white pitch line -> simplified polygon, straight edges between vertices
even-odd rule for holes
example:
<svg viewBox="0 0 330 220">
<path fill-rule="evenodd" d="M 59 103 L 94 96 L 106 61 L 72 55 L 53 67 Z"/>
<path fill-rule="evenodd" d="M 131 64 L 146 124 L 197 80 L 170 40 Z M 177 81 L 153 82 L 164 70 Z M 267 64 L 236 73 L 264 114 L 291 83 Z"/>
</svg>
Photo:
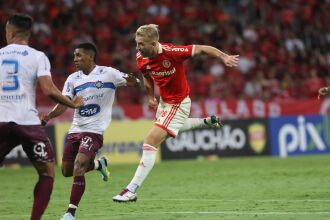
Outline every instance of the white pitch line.
<svg viewBox="0 0 330 220">
<path fill-rule="evenodd" d="M 145 215 L 150 215 L 171 214 L 211 214 L 230 215 L 330 215 L 330 212 L 273 212 L 257 212 L 235 211 L 215 211 L 213 212 L 209 211 L 205 212 L 197 211 L 182 211 L 178 212 L 138 212 L 120 213 L 116 213 L 116 215 L 138 215 L 136 214 Z M 0 219 L 5 218 L 3 219 L 22 217 L 28 217 L 31 215 L 25 215 L 27 214 L 21 215 L 14 214 L 12 215 L 0 215 Z M 82 217 L 87 216 L 93 216 L 106 217 L 107 219 L 111 218 L 111 216 L 102 214 L 92 213 L 81 214 L 78 216 Z M 42 216 L 44 217 L 54 216 L 52 215 L 51 215 L 46 214 Z"/>
<path fill-rule="evenodd" d="M 239 199 L 235 200 L 225 199 L 206 199 L 186 198 L 172 198 L 174 199 L 168 198 L 170 199 L 162 198 L 142 198 L 137 200 L 142 201 L 191 201 L 210 202 L 330 202 L 330 200 L 310 199 L 300 200 L 296 200 L 276 199 L 256 200 L 243 200 Z M 15 202 L 31 202 L 34 200 L 25 199 L 21 199 L 19 200 L 0 200 L 0 203 Z M 51 202 L 65 202 L 69 201 L 67 199 L 65 200 L 51 199 Z M 93 201 L 103 201 L 106 199 L 93 199 Z"/>
<path fill-rule="evenodd" d="M 258 200 L 235 200 L 217 199 L 197 199 L 193 198 L 181 199 L 160 199 L 162 198 L 156 199 L 147 199 L 149 198 L 143 199 L 144 198 L 138 200 L 153 201 L 198 201 L 223 202 L 330 202 L 330 200 L 316 200 L 318 199 L 312 200 L 314 199 L 306 200 L 290 200 L 280 199 Z"/>
</svg>

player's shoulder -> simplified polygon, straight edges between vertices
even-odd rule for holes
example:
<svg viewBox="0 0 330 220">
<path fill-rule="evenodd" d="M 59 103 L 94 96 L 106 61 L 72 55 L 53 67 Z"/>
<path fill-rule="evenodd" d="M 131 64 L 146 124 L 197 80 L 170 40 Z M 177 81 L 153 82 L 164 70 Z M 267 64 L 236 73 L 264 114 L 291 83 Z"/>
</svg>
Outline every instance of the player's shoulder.
<svg viewBox="0 0 330 220">
<path fill-rule="evenodd" d="M 120 72 L 119 70 L 110 66 L 98 66 L 98 68 L 96 72 L 96 74 L 111 74 L 115 72 Z"/>
<path fill-rule="evenodd" d="M 82 78 L 81 75 L 82 74 L 81 71 L 77 71 L 72 73 L 67 77 L 67 80 L 74 81 L 79 79 Z"/>
<path fill-rule="evenodd" d="M 170 53 L 168 54 L 179 52 L 186 52 L 190 51 L 188 49 L 189 46 L 179 45 L 175 45 L 167 43 L 161 43 L 162 49 L 164 53 Z"/>
<path fill-rule="evenodd" d="M 0 49 L 1 54 L 2 53 L 15 54 L 20 55 L 24 57 L 33 57 L 34 59 L 38 59 L 43 56 L 46 56 L 44 52 L 38 50 L 27 45 L 10 44 Z"/>
<path fill-rule="evenodd" d="M 175 45 L 168 43 L 160 43 L 160 44 L 162 48 L 163 52 L 171 52 L 174 47 L 175 49 Z"/>
</svg>

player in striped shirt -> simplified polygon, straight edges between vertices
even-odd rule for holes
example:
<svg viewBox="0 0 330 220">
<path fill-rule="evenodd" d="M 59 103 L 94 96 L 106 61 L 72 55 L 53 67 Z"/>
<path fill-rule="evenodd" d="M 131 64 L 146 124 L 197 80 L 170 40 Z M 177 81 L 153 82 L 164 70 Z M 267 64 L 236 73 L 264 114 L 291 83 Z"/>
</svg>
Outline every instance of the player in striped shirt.
<svg viewBox="0 0 330 220">
<path fill-rule="evenodd" d="M 85 173 L 94 170 L 100 170 L 103 180 L 107 181 L 109 177 L 109 173 L 107 169 L 108 159 L 104 157 L 94 160 L 96 154 L 103 145 L 103 133 L 111 122 L 112 108 L 117 87 L 124 86 L 139 86 L 139 80 L 135 78 L 132 74 L 123 73 L 111 67 L 96 65 L 97 50 L 93 44 L 89 43 L 82 43 L 77 46 L 74 52 L 74 62 L 78 70 L 70 75 L 65 82 L 62 93 L 66 96 L 72 99 L 78 95 L 82 96 L 85 104 L 82 108 L 75 110 L 72 124 L 69 130 L 66 144 L 65 145 L 62 160 L 62 174 L 66 177 L 73 177 L 73 181 L 69 206 L 61 220 L 74 220 L 76 210 L 83 195 L 85 190 Z M 65 112 L 66 106 L 58 104 L 53 110 L 46 115 L 42 117 L 43 124 L 47 124 L 49 120 L 58 116 Z"/>
</svg>

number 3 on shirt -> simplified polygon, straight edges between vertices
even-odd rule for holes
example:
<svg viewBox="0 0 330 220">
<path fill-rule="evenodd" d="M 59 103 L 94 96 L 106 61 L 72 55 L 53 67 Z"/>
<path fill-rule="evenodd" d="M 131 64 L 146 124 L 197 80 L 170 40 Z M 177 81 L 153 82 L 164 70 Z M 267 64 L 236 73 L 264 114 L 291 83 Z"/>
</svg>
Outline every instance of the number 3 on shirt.
<svg viewBox="0 0 330 220">
<path fill-rule="evenodd" d="M 3 91 L 13 91 L 18 89 L 19 87 L 18 75 L 14 75 L 18 73 L 18 61 L 16 60 L 3 60 L 1 66 L 6 65 L 13 65 L 14 70 L 13 72 L 11 71 L 7 72 L 8 76 L 7 75 L 7 80 L 6 85 L 3 85 L 2 88 Z"/>
</svg>

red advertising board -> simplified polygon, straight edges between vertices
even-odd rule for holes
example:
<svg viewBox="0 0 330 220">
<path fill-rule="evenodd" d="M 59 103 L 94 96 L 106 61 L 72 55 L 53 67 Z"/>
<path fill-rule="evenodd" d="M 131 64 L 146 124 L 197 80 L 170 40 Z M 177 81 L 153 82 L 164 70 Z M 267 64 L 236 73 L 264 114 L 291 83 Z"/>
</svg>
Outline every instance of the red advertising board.
<svg viewBox="0 0 330 220">
<path fill-rule="evenodd" d="M 190 117 L 205 117 L 209 115 L 215 114 L 219 115 L 225 119 L 248 118 L 261 118 L 274 116 L 303 115 L 309 115 L 330 114 L 330 98 L 322 100 L 314 99 L 301 100 L 286 102 L 267 102 L 259 100 L 240 100 L 224 101 L 217 99 L 207 100 L 203 102 L 193 102 L 192 105 Z M 148 108 L 147 103 L 142 105 L 121 105 L 120 107 L 122 110 L 124 119 L 154 119 L 156 110 L 152 110 Z M 63 115 L 52 120 L 51 123 L 67 121 L 72 121 L 73 111 L 72 109 L 68 109 Z M 47 113 L 53 108 L 50 107 L 41 107 L 43 108 L 38 108 L 40 115 Z"/>
</svg>

